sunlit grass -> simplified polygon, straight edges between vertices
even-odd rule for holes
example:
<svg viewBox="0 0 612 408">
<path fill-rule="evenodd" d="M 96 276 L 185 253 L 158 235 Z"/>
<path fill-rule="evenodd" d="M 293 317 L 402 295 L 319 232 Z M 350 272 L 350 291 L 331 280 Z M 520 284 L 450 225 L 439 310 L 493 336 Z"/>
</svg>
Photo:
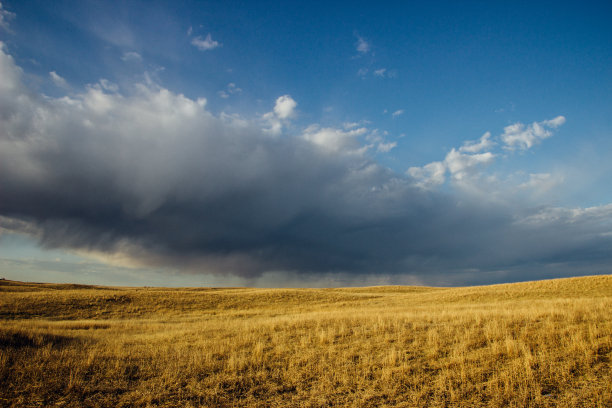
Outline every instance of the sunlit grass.
<svg viewBox="0 0 612 408">
<path fill-rule="evenodd" d="M 26 284 L 0 280 L 0 406 L 339 406 L 470 407 L 612 407 L 612 275 L 483 287 L 453 288 L 382 287 L 346 289 L 195 289 L 103 288 Z"/>
</svg>

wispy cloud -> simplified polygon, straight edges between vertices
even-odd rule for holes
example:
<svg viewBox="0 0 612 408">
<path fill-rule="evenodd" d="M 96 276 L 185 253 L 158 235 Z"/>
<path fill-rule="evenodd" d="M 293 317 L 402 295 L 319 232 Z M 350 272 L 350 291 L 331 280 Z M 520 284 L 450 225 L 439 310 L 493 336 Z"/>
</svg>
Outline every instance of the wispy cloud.
<svg viewBox="0 0 612 408">
<path fill-rule="evenodd" d="M 102 78 L 96 86 L 98 86 L 102 89 L 106 91 L 114 93 L 118 92 L 119 88 L 118 85 L 106 79 Z"/>
<path fill-rule="evenodd" d="M 218 95 L 222 98 L 226 99 L 230 97 L 230 95 L 238 94 L 242 92 L 241 88 L 237 87 L 235 83 L 229 83 L 226 88 L 225 90 L 218 91 Z"/>
<path fill-rule="evenodd" d="M 16 14 L 5 9 L 4 8 L 2 3 L 0 1 L 0 29 L 4 30 L 8 32 L 12 32 L 10 28 L 10 21 L 15 18 Z"/>
<path fill-rule="evenodd" d="M 142 61 L 142 56 L 138 52 L 132 51 L 127 51 L 129 52 L 124 52 L 121 58 L 123 61 L 127 62 Z"/>
<path fill-rule="evenodd" d="M 464 142 L 463 146 L 459 148 L 459 152 L 476 153 L 488 149 L 492 148 L 494 144 L 491 140 L 491 132 L 487 132 L 477 141 L 468 141 Z"/>
<path fill-rule="evenodd" d="M 366 54 L 370 52 L 371 50 L 371 44 L 362 37 L 356 34 L 357 38 L 357 42 L 355 44 L 356 51 L 357 51 L 361 54 Z"/>
<path fill-rule="evenodd" d="M 394 78 L 398 75 L 396 70 L 389 70 L 386 68 L 381 68 L 375 69 L 371 71 L 367 68 L 363 67 L 358 70 L 357 75 L 363 78 L 364 78 L 371 72 L 372 76 L 379 78 Z"/>
<path fill-rule="evenodd" d="M 65 79 L 59 75 L 54 71 L 50 71 L 52 72 L 49 72 L 49 75 L 54 84 L 59 87 L 64 88 L 68 87 L 68 85 Z"/>
<path fill-rule="evenodd" d="M 387 153 L 397 146 L 397 142 L 388 142 L 384 143 L 379 143 L 377 147 L 377 151 L 383 153 Z"/>
<path fill-rule="evenodd" d="M 394 118 L 401 116 L 404 112 L 404 110 L 400 109 L 395 111 L 394 111 L 391 116 Z"/>
<path fill-rule="evenodd" d="M 360 78 L 365 78 L 368 73 L 368 69 L 366 68 L 360 68 L 357 72 L 357 76 L 362 77 Z"/>
<path fill-rule="evenodd" d="M 221 46 L 222 44 L 215 40 L 213 40 L 211 34 L 208 34 L 203 40 L 201 36 L 198 36 L 192 39 L 191 44 L 200 50 L 205 51 L 212 50 Z"/>
<path fill-rule="evenodd" d="M 372 123 L 368 120 L 360 120 L 356 122 L 344 122 L 342 125 L 343 128 L 349 130 L 347 129 L 352 129 L 358 127 L 363 127 L 371 124 Z"/>
<path fill-rule="evenodd" d="M 387 70 L 386 68 L 379 68 L 381 69 L 377 69 L 373 71 L 374 76 L 380 77 L 384 77 Z"/>
<path fill-rule="evenodd" d="M 554 175 L 550 173 L 533 173 L 529 175 L 529 179 L 519 185 L 519 188 L 526 189 L 536 192 L 538 194 L 544 194 L 551 190 L 555 187 L 559 185 L 564 182 L 564 177 L 558 175 Z"/>
</svg>

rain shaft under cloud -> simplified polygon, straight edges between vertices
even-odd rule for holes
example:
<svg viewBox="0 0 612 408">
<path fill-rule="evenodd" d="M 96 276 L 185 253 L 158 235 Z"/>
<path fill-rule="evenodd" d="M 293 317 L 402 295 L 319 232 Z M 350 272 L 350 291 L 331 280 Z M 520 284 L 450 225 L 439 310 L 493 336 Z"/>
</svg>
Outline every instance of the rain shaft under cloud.
<svg viewBox="0 0 612 408">
<path fill-rule="evenodd" d="M 409 175 L 398 174 L 377 164 L 367 153 L 385 142 L 371 130 L 345 130 L 314 125 L 292 135 L 283 128 L 298 104 L 288 95 L 281 96 L 282 103 L 257 119 L 209 113 L 205 99 L 193 100 L 150 82 L 122 91 L 105 80 L 59 99 L 42 95 L 24 85 L 21 70 L 3 46 L 0 52 L 0 224 L 6 230 L 34 235 L 44 247 L 69 249 L 126 265 L 166 267 L 189 272 L 259 276 L 266 272 L 285 272 L 302 276 L 333 273 L 352 274 L 410 274 L 414 275 L 468 273 L 476 282 L 480 273 L 512 270 L 517 277 L 533 277 L 533 265 L 561 264 L 599 267 L 610 262 L 612 206 L 576 211 L 487 199 L 451 186 L 442 193 L 421 179 L 428 173 L 414 168 Z M 435 185 L 442 184 L 445 171 L 452 173 L 462 162 L 460 181 L 463 185 L 481 175 L 473 169 L 494 159 L 494 153 L 463 147 L 440 164 Z M 532 131 L 534 138 L 544 134 L 541 128 L 513 128 L 513 145 L 530 146 L 519 137 L 520 131 Z M 482 149 L 490 147 L 489 136 L 481 141 Z M 544 123 L 563 124 L 559 118 Z"/>
</svg>

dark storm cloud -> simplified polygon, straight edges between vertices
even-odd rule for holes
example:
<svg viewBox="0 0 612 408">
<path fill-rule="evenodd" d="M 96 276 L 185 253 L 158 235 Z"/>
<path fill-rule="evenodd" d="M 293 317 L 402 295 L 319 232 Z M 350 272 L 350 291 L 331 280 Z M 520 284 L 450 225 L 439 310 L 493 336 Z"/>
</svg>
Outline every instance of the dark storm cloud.
<svg viewBox="0 0 612 408">
<path fill-rule="evenodd" d="M 22 84 L 20 70 L 3 48 L 0 55 L 0 212 L 3 228 L 22 231 L 39 238 L 44 247 L 77 250 L 141 265 L 168 266 L 188 271 L 255 276 L 272 271 L 296 274 L 347 273 L 351 274 L 446 273 L 514 269 L 535 263 L 598 260 L 601 264 L 610 261 L 612 207 L 581 211 L 545 208 L 530 210 L 423 189 L 411 178 L 391 172 L 372 161 L 357 148 L 354 137 L 361 132 L 311 128 L 296 136 L 278 136 L 284 117 L 274 116 L 274 132 L 266 129 L 265 119 L 247 121 L 239 117 L 215 116 L 206 110 L 204 100 L 195 101 L 152 84 L 135 86 L 129 95 L 120 94 L 106 82 L 88 87 L 83 93 L 60 98 L 51 98 L 33 93 Z"/>
</svg>

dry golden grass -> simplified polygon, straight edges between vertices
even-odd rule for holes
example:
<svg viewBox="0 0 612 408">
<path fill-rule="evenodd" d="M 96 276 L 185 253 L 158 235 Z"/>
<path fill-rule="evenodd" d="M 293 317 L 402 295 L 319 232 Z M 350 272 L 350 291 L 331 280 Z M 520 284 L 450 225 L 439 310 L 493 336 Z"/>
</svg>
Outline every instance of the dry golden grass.
<svg viewBox="0 0 612 408">
<path fill-rule="evenodd" d="M 40 406 L 229 406 L 325 407 L 329 406 L 474 407 L 612 407 L 612 276 L 589 277 L 469 288 L 381 287 L 346 289 L 196 289 L 114 288 L 22 283 L 0 280 L 0 406 Z"/>
</svg>

